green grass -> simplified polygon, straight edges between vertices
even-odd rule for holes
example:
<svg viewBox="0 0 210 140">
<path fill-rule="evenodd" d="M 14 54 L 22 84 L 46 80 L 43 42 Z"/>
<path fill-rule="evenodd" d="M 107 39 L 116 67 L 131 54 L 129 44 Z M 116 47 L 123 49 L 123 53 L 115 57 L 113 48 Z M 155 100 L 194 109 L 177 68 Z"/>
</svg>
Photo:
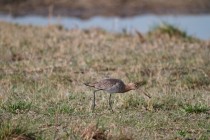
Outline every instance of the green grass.
<svg viewBox="0 0 210 140">
<path fill-rule="evenodd" d="M 40 136 L 40 135 L 34 132 L 32 132 L 33 130 L 30 132 L 29 128 L 26 123 L 22 121 L 22 122 L 19 120 L 11 121 L 13 120 L 4 120 L 3 123 L 0 124 L 0 139 L 9 139 L 18 138 L 16 139 L 20 138 L 33 140 L 42 138 Z"/>
<path fill-rule="evenodd" d="M 3 105 L 3 109 L 9 112 L 17 114 L 20 113 L 24 113 L 29 111 L 31 107 L 31 102 L 19 101 L 15 101 L 17 102 L 13 102 L 5 103 L 7 104 Z"/>
<path fill-rule="evenodd" d="M 121 139 L 190 139 L 196 138 L 202 140 L 210 138 L 210 118 L 209 113 L 210 101 L 210 60 L 210 46 L 209 42 L 195 39 L 193 41 L 185 39 L 184 34 L 176 35 L 171 31 L 167 31 L 170 37 L 161 32 L 161 37 L 153 36 L 147 34 L 143 36 L 145 42 L 139 42 L 139 36 L 135 35 L 113 34 L 98 30 L 64 30 L 56 26 L 41 27 L 25 26 L 16 25 L 0 22 L 0 122 L 0 139 L 8 139 L 24 137 L 30 139 L 91 139 L 95 138 L 116 140 Z M 93 95 L 93 90 L 82 83 L 103 79 L 107 77 L 119 78 L 126 82 L 139 82 L 142 89 L 123 94 L 116 94 L 112 96 L 114 114 L 108 108 L 108 99 L 109 95 L 101 91 L 96 94 L 96 106 L 94 114 L 91 110 L 91 106 Z M 148 99 L 142 92 L 148 93 L 152 98 Z"/>
<path fill-rule="evenodd" d="M 210 110 L 210 108 L 206 105 L 198 104 L 194 104 L 196 105 L 186 105 L 183 107 L 184 111 L 186 111 L 188 113 L 205 113 Z"/>
<path fill-rule="evenodd" d="M 180 29 L 180 28 L 170 24 L 166 22 L 163 22 L 163 23 L 159 25 L 155 25 L 150 31 L 149 33 L 150 35 L 155 34 L 156 36 L 167 35 L 171 38 L 174 37 L 175 37 L 189 41 L 193 41 L 197 39 L 189 35 L 184 31 Z"/>
</svg>

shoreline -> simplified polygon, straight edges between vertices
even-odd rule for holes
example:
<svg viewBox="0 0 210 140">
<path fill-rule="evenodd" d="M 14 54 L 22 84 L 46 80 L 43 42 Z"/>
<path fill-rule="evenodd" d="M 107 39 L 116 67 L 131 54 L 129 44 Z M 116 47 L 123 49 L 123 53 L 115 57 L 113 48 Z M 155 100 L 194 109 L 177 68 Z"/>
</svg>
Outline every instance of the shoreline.
<svg viewBox="0 0 210 140">
<path fill-rule="evenodd" d="M 67 16 L 78 17 L 84 19 L 90 18 L 94 16 L 103 16 L 107 17 L 112 16 L 127 17 L 145 14 L 150 14 L 159 15 L 170 14 L 174 15 L 185 14 L 210 14 L 210 4 L 208 0 L 197 1 L 195 0 L 188 0 L 184 1 L 180 0 L 169 2 L 165 0 L 154 0 L 146 1 L 142 0 L 126 1 L 127 0 L 121 1 L 100 1 L 96 2 L 92 0 L 88 0 L 84 1 L 80 0 L 76 1 L 70 1 L 64 0 L 56 2 L 52 0 L 38 0 L 33 2 L 21 0 L 12 2 L 5 2 L 0 0 L 0 9 L 1 13 L 9 14 L 13 16 L 37 15 L 46 16 Z"/>
</svg>

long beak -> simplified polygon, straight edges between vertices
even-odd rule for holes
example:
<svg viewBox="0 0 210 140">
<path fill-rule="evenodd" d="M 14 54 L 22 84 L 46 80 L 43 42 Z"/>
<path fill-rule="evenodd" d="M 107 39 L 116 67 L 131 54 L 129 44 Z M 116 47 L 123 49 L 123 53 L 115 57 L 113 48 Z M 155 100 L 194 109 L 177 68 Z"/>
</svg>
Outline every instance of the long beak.
<svg viewBox="0 0 210 140">
<path fill-rule="evenodd" d="M 143 89 L 138 88 L 138 90 L 142 92 L 143 94 L 149 98 L 151 98 L 151 94 L 150 96 L 149 93 L 145 91 L 141 90 Z"/>
</svg>

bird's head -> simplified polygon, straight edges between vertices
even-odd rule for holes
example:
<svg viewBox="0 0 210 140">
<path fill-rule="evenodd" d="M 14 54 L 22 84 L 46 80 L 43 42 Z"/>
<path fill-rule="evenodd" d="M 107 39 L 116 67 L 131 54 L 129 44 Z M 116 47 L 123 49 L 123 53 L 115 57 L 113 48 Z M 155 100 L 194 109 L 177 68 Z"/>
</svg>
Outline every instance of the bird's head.
<svg viewBox="0 0 210 140">
<path fill-rule="evenodd" d="M 128 88 L 129 86 L 130 90 L 134 90 L 138 88 L 138 85 L 135 83 L 128 83 Z"/>
<path fill-rule="evenodd" d="M 146 84 L 146 81 L 139 81 L 141 82 L 129 83 L 128 85 L 131 90 L 135 90 Z"/>
</svg>

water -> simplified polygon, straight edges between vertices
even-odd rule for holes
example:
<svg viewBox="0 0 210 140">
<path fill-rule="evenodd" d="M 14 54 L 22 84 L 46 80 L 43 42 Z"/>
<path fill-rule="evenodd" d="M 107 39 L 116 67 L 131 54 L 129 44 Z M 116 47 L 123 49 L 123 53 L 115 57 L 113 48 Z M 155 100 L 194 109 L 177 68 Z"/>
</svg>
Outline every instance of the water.
<svg viewBox="0 0 210 140">
<path fill-rule="evenodd" d="M 132 33 L 136 31 L 137 30 L 143 33 L 147 32 L 153 27 L 164 22 L 174 25 L 187 32 L 188 34 L 205 40 L 210 39 L 210 15 L 185 15 L 173 16 L 169 15 L 163 16 L 148 15 L 144 15 L 126 18 L 110 17 L 94 17 L 87 20 L 83 20 L 78 18 L 68 17 L 53 17 L 49 18 L 38 16 L 32 16 L 16 17 L 16 18 L 6 15 L 0 15 L 0 21 L 6 21 L 8 22 L 21 24 L 28 25 L 26 24 L 42 26 L 50 24 L 59 24 L 69 29 L 74 28 L 79 28 L 84 29 L 98 27 L 105 29 L 112 32 L 121 32 L 125 30 L 130 33 Z"/>
</svg>

